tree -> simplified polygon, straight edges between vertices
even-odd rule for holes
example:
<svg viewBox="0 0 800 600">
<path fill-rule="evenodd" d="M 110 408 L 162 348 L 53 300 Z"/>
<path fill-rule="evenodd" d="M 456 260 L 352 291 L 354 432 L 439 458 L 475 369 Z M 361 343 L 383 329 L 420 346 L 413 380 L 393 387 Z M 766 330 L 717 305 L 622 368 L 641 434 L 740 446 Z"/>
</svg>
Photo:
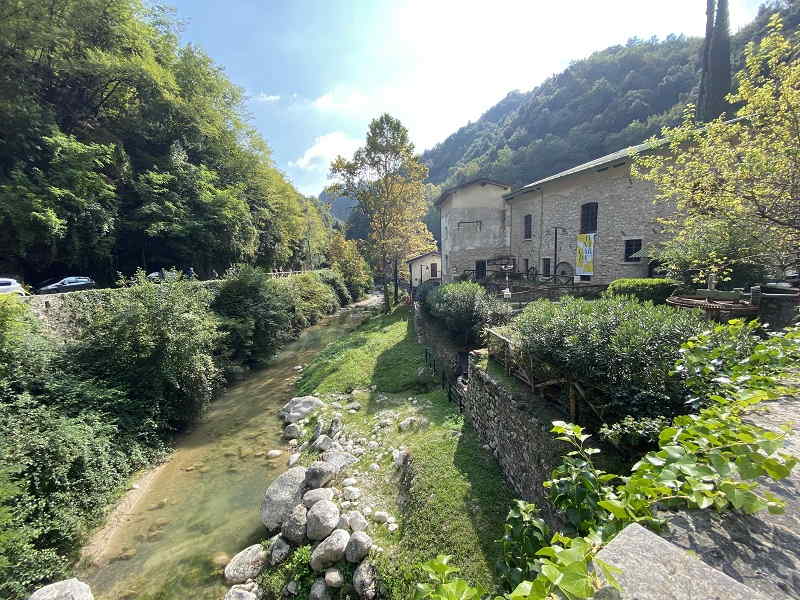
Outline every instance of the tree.
<svg viewBox="0 0 800 600">
<path fill-rule="evenodd" d="M 709 121 L 717 117 L 727 110 L 728 106 L 725 99 L 731 88 L 730 40 L 728 6 L 728 0 L 707 0 L 707 14 L 706 37 L 703 45 L 701 82 L 698 103 L 698 115 L 701 121 Z"/>
<path fill-rule="evenodd" d="M 340 272 L 344 279 L 353 300 L 359 299 L 369 288 L 372 281 L 369 265 L 359 251 L 357 240 L 348 240 L 338 231 L 332 234 L 329 246 L 328 255 L 330 266 Z"/>
<path fill-rule="evenodd" d="M 770 33 L 757 45 L 750 43 L 745 52 L 745 68 L 737 74 L 738 90 L 727 97 L 730 104 L 741 104 L 735 120 L 726 122 L 720 117 L 700 128 L 696 125 L 693 107 L 687 108 L 681 125 L 663 130 L 664 141 L 657 151 L 638 156 L 634 163 L 633 174 L 656 184 L 658 199 L 676 203 L 678 214 L 671 226 L 695 232 L 708 231 L 712 222 L 717 229 L 722 224 L 733 231 L 750 229 L 749 239 L 756 240 L 764 248 L 779 249 L 769 252 L 768 267 L 783 268 L 797 263 L 800 250 L 800 61 L 800 45 L 796 37 L 788 38 L 783 35 L 781 19 L 774 15 L 770 22 Z M 764 252 L 747 253 L 764 257 Z"/>
<path fill-rule="evenodd" d="M 387 279 L 391 276 L 394 281 L 394 298 L 398 301 L 399 263 L 412 255 L 435 249 L 433 237 L 422 220 L 427 211 L 423 182 L 429 172 L 415 154 L 407 130 L 400 121 L 386 113 L 370 122 L 365 146 L 357 150 L 350 162 L 339 155 L 331 166 L 330 177 L 336 181 L 330 188 L 330 192 L 356 199 L 360 211 L 370 219 L 370 232 L 368 241 L 375 266 Z"/>
</svg>

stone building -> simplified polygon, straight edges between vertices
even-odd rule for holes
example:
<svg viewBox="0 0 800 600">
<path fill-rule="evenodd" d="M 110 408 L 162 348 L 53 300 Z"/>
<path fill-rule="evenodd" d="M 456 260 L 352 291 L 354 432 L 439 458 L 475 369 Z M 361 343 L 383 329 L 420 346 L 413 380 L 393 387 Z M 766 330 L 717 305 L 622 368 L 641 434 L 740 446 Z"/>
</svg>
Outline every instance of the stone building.
<svg viewBox="0 0 800 600">
<path fill-rule="evenodd" d="M 407 261 L 409 272 L 409 279 L 412 291 L 422 283 L 431 279 L 440 279 L 441 275 L 441 254 L 437 251 L 432 251 L 415 257 Z"/>
<path fill-rule="evenodd" d="M 442 223 L 442 252 L 445 257 L 445 279 L 449 281 L 466 271 L 481 279 L 488 265 L 507 264 L 511 270 L 547 277 L 552 275 L 558 266 L 558 274 L 577 283 L 607 284 L 621 277 L 646 277 L 651 274 L 645 249 L 661 238 L 658 218 L 670 215 L 673 209 L 663 202 L 655 203 L 655 190 L 652 184 L 630 177 L 631 154 L 647 149 L 645 144 L 608 155 L 534 182 L 514 191 L 502 192 L 503 184 L 486 180 L 467 183 L 443 193 L 439 201 Z M 478 233 L 464 230 L 463 223 L 480 222 Z M 582 249 L 582 261 L 577 261 L 579 241 Z M 469 202 L 459 199 L 469 191 Z"/>
</svg>

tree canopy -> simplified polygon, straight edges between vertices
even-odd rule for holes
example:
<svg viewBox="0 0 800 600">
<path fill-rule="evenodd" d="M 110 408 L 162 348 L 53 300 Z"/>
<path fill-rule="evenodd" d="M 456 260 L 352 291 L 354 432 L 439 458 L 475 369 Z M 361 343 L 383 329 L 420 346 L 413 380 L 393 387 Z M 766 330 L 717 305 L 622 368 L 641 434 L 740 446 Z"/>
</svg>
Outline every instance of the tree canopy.
<svg viewBox="0 0 800 600">
<path fill-rule="evenodd" d="M 316 200 L 303 197 L 272 163 L 268 147 L 246 120 L 243 93 L 200 48 L 179 44 L 176 23 L 168 11 L 137 0 L 55 0 L 46 3 L 9 0 L 0 6 L 0 195 L 0 270 L 35 280 L 76 270 L 109 282 L 117 271 L 132 273 L 137 267 L 194 266 L 199 272 L 222 271 L 234 262 L 250 262 L 271 268 L 313 266 L 323 260 L 332 219 Z"/>
</svg>

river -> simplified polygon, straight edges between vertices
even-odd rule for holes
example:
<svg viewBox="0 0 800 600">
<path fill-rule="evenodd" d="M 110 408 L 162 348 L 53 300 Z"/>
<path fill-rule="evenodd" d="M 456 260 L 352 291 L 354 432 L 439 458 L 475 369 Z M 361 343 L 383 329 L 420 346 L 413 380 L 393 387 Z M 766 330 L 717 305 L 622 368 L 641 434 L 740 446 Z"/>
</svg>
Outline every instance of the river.
<svg viewBox="0 0 800 600">
<path fill-rule="evenodd" d="M 104 527 L 94 535 L 83 551 L 77 575 L 89 584 L 98 600 L 220 600 L 226 591 L 220 573 L 224 555 L 230 556 L 266 536 L 258 515 L 261 499 L 268 482 L 285 469 L 288 456 L 277 411 L 294 394 L 295 366 L 306 363 L 322 348 L 359 324 L 378 299 L 374 296 L 355 307 L 330 317 L 303 332 L 298 339 L 286 347 L 267 368 L 250 374 L 247 379 L 235 385 L 213 404 L 191 431 L 179 439 L 166 462 L 142 476 L 111 513 Z M 272 449 L 283 450 L 283 455 L 269 460 L 265 454 Z"/>
</svg>

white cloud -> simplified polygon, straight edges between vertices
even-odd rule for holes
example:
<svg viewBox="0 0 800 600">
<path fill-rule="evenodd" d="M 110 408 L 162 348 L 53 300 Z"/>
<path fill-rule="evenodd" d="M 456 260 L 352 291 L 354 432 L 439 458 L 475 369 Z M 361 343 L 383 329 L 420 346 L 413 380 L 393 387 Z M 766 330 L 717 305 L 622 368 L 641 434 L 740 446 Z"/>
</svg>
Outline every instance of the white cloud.
<svg viewBox="0 0 800 600">
<path fill-rule="evenodd" d="M 363 94 L 357 90 L 348 90 L 339 89 L 326 93 L 312 101 L 312 106 L 317 109 L 324 112 L 333 112 L 352 113 L 361 111 L 370 104 L 370 98 Z"/>
<path fill-rule="evenodd" d="M 303 155 L 294 161 L 289 162 L 290 167 L 306 170 L 326 171 L 333 160 L 340 155 L 350 158 L 357 148 L 361 145 L 361 141 L 350 137 L 342 131 L 335 131 L 316 138 L 311 146 L 305 151 Z"/>
<path fill-rule="evenodd" d="M 281 95 L 270 95 L 263 92 L 256 94 L 253 98 L 254 101 L 262 103 L 270 103 L 279 101 L 281 99 Z"/>
</svg>

